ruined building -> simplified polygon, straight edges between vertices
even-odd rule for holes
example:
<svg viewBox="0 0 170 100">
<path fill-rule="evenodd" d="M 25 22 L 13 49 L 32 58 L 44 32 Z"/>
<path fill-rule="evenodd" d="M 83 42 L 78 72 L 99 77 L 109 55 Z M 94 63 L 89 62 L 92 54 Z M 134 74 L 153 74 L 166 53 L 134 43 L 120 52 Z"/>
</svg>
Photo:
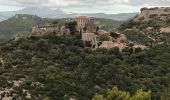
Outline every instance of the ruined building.
<svg viewBox="0 0 170 100">
<path fill-rule="evenodd" d="M 76 18 L 77 24 L 77 30 L 82 33 L 89 32 L 93 33 L 94 32 L 96 31 L 95 22 L 94 18 L 89 18 L 86 16 L 80 16 Z"/>
<path fill-rule="evenodd" d="M 61 36 L 62 35 L 66 34 L 66 35 L 70 34 L 69 28 L 68 30 L 65 26 L 48 25 L 44 25 L 42 26 L 37 26 L 32 28 L 32 34 L 30 35 L 33 35 L 40 36 L 50 32 L 52 33 L 56 33 L 56 34 Z"/>
<path fill-rule="evenodd" d="M 82 40 L 85 41 L 91 42 L 92 46 L 92 48 L 95 47 L 93 48 L 98 48 L 98 43 L 99 39 L 98 41 L 98 36 L 93 33 L 83 33 L 82 36 Z"/>
</svg>

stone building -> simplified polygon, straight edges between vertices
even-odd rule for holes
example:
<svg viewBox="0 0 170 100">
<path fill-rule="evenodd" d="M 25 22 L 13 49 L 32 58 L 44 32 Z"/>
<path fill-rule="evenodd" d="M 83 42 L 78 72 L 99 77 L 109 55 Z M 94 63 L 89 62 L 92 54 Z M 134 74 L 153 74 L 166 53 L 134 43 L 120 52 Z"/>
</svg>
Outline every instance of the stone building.
<svg viewBox="0 0 170 100">
<path fill-rule="evenodd" d="M 82 39 L 83 41 L 87 41 L 91 42 L 92 46 L 95 46 L 93 47 L 98 48 L 98 36 L 93 33 L 83 33 L 82 35 Z"/>
<path fill-rule="evenodd" d="M 86 16 L 80 16 L 76 18 L 77 24 L 77 30 L 82 33 L 87 32 L 95 32 L 96 31 L 95 22 L 94 18 L 90 18 Z"/>
<path fill-rule="evenodd" d="M 32 34 L 30 35 L 33 35 L 40 36 L 50 32 L 53 33 L 55 33 L 60 36 L 66 34 L 67 35 L 71 34 L 70 33 L 69 29 L 68 29 L 64 26 L 48 25 L 43 25 L 45 26 L 37 26 L 32 28 Z"/>
<path fill-rule="evenodd" d="M 59 27 L 57 26 L 53 26 L 45 25 L 43 26 L 36 26 L 32 28 L 32 33 L 35 33 L 37 35 L 42 35 L 49 32 L 58 32 L 59 31 Z"/>
</svg>

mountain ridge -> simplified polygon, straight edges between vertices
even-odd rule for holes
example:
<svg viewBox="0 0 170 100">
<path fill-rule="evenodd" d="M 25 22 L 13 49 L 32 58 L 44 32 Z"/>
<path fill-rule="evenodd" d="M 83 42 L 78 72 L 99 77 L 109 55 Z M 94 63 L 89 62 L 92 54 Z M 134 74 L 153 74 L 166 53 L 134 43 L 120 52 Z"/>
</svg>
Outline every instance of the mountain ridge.
<svg viewBox="0 0 170 100">
<path fill-rule="evenodd" d="M 126 20 L 132 17 L 138 13 L 127 13 L 113 14 L 97 13 L 70 13 L 70 14 L 63 11 L 64 10 L 58 9 L 52 9 L 45 7 L 41 8 L 35 7 L 27 7 L 29 8 L 24 8 L 17 11 L 13 11 L 1 12 L 0 13 L 0 21 L 6 20 L 7 19 L 17 14 L 26 14 L 35 15 L 39 16 L 43 18 L 75 18 L 76 16 L 83 15 L 90 17 L 102 18 L 115 20 L 122 21 Z M 2 18 L 1 16 L 3 16 L 6 18 Z"/>
</svg>

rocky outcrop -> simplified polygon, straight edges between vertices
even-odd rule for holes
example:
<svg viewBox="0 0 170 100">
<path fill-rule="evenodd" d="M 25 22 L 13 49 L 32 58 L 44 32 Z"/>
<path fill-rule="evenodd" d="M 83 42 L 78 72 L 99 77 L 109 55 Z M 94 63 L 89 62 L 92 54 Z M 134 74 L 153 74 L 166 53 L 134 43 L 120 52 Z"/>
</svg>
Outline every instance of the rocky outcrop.
<svg viewBox="0 0 170 100">
<path fill-rule="evenodd" d="M 166 16 L 170 15 L 170 7 L 163 7 L 159 8 L 158 7 L 154 8 L 143 8 L 141 9 L 141 13 L 136 16 L 135 19 L 138 20 L 147 20 L 153 17 L 158 16 L 162 19 L 165 19 L 165 15 Z"/>
</svg>

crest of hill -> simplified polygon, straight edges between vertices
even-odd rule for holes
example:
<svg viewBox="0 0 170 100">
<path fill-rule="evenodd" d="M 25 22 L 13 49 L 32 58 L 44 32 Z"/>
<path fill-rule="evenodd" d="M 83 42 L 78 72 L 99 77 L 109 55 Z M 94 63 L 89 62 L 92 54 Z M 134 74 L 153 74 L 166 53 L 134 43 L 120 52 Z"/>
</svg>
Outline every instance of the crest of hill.
<svg viewBox="0 0 170 100">
<path fill-rule="evenodd" d="M 130 29 L 135 29 L 144 30 L 148 28 L 148 27 L 151 28 L 158 29 L 158 30 L 163 27 L 166 28 L 164 27 L 169 27 L 170 25 L 170 7 L 163 7 L 159 8 L 158 7 L 154 8 L 143 8 L 141 9 L 141 13 L 136 15 L 136 16 L 127 21 L 122 24 L 120 28 L 121 30 Z"/>
<path fill-rule="evenodd" d="M 38 16 L 23 14 L 18 14 L 6 20 L 1 22 L 0 25 L 0 41 L 5 41 L 7 40 L 16 33 L 20 32 L 25 33 L 30 32 L 33 26 L 39 25 L 44 23 L 42 18 L 38 17 Z"/>
</svg>

